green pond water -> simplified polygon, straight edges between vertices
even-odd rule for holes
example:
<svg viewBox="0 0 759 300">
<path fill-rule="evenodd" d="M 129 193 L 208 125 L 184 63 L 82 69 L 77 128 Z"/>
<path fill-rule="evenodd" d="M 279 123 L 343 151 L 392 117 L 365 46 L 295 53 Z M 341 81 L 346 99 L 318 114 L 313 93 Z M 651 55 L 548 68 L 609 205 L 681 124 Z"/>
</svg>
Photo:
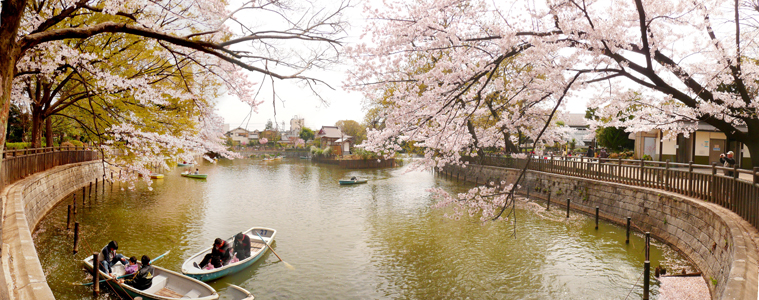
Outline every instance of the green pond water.
<svg viewBox="0 0 759 300">
<path fill-rule="evenodd" d="M 367 170 L 348 170 L 298 159 L 265 162 L 261 160 L 246 159 L 200 164 L 201 173 L 209 174 L 207 181 L 180 177 L 181 168 L 163 172 L 166 178 L 155 180 L 150 191 L 142 182 L 133 190 L 126 189 L 127 185 L 106 185 L 105 192 L 82 208 L 81 195 L 77 195 L 82 236 L 78 254 L 72 255 L 73 234 L 65 230 L 68 198 L 53 209 L 40 223 L 33 233 L 36 247 L 50 286 L 57 299 L 92 299 L 92 288 L 73 285 L 87 280 L 81 261 L 113 239 L 119 242 L 119 254 L 139 257 L 143 254 L 153 257 L 172 250 L 155 264 L 178 272 L 184 260 L 211 244 L 215 237 L 226 238 L 254 226 L 272 227 L 278 231 L 273 249 L 296 270 L 287 269 L 269 250 L 258 262 L 238 273 L 209 283 L 223 298 L 229 283 L 246 288 L 258 299 L 623 299 L 641 299 L 644 244 L 642 236 L 637 234 L 626 245 L 624 228 L 604 222 L 595 230 L 593 217 L 575 213 L 567 220 L 564 209 L 544 211 L 545 203 L 518 201 L 516 239 L 513 224 L 504 221 L 481 223 L 478 218 L 455 220 L 443 217 L 447 210 L 430 208 L 435 202 L 427 189 L 437 187 L 453 193 L 465 191 L 473 185 L 444 179 L 429 172 L 407 172 L 406 168 Z M 666 245 L 654 242 L 651 248 L 651 265 L 692 269 L 686 260 Z M 352 176 L 368 178 L 368 184 L 341 187 L 337 181 Z M 658 295 L 658 283 L 652 279 L 652 299 Z M 115 294 L 103 293 L 100 299 L 119 299 Z"/>
</svg>

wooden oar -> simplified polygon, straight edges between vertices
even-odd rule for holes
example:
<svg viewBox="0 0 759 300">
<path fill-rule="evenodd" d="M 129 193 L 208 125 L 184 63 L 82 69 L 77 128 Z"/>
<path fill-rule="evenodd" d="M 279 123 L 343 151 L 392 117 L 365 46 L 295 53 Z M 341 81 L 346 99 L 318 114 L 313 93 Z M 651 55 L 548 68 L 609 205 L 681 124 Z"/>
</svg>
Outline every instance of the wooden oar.
<svg viewBox="0 0 759 300">
<path fill-rule="evenodd" d="M 100 280 L 100 283 L 107 282 L 105 281 L 112 280 L 121 279 L 127 277 L 135 275 L 133 274 L 124 274 L 126 275 L 122 275 L 115 278 L 107 279 Z M 170 253 L 171 249 L 163 254 L 151 260 L 150 263 L 151 264 L 161 258 Z M 86 283 L 71 283 L 74 285 L 88 286 L 93 284 L 93 282 L 90 282 Z M 99 265 L 98 268 L 96 269 L 99 269 Z"/>
<path fill-rule="evenodd" d="M 254 231 L 256 234 L 272 252 L 273 253 L 276 255 L 279 260 L 283 262 L 288 269 L 294 270 L 296 268 L 291 265 L 283 260 L 269 245 L 266 241 L 258 232 Z"/>
</svg>

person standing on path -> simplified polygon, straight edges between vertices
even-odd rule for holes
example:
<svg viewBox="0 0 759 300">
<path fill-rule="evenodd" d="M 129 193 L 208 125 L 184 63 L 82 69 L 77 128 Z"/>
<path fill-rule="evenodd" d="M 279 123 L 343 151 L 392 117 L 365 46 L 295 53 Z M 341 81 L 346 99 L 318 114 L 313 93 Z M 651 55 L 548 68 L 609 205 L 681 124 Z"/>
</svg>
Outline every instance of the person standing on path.
<svg viewBox="0 0 759 300">
<path fill-rule="evenodd" d="M 723 165 L 723 167 L 730 168 L 734 168 L 735 164 L 734 154 L 733 150 L 726 153 L 728 154 L 721 154 L 720 157 L 720 161 Z M 735 173 L 731 170 L 724 170 L 724 174 L 727 176 L 733 176 L 734 174 Z"/>
</svg>

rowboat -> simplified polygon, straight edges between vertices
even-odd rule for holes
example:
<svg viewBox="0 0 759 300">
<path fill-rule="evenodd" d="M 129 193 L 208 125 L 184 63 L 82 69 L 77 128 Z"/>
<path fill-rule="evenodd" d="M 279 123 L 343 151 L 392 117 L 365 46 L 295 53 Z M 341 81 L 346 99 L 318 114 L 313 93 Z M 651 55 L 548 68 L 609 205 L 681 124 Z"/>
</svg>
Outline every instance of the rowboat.
<svg viewBox="0 0 759 300">
<path fill-rule="evenodd" d="M 228 285 L 231 286 L 227 289 L 226 294 L 233 300 L 252 300 L 255 298 L 254 297 L 251 293 L 244 289 L 236 285 L 230 284 Z"/>
<path fill-rule="evenodd" d="M 367 179 L 357 179 L 353 180 L 339 180 L 339 184 L 342 185 L 349 185 L 358 184 L 367 183 Z"/>
<path fill-rule="evenodd" d="M 190 163 L 177 163 L 178 168 L 179 167 L 191 166 L 194 164 Z"/>
<path fill-rule="evenodd" d="M 209 281 L 231 274 L 235 273 L 251 265 L 266 253 L 267 247 L 258 235 L 260 235 L 266 242 L 266 244 L 271 245 L 276 234 L 276 230 L 264 227 L 253 227 L 242 233 L 249 236 L 251 241 L 251 256 L 245 259 L 234 263 L 230 263 L 220 268 L 214 268 L 210 270 L 200 269 L 193 265 L 200 264 L 206 254 L 211 253 L 212 247 L 207 248 L 187 259 L 183 264 L 181 269 L 183 274 L 202 281 Z M 233 246 L 234 236 L 225 240 Z"/>
<path fill-rule="evenodd" d="M 162 174 L 150 174 L 150 177 L 153 179 L 163 179 L 164 177 L 164 175 Z"/>
<path fill-rule="evenodd" d="M 121 284 L 114 280 L 108 281 L 103 284 L 110 286 L 118 293 L 122 294 L 127 293 L 131 298 L 140 297 L 144 299 L 162 300 L 177 299 L 191 299 L 212 300 L 220 298 L 213 288 L 203 282 L 178 273 L 154 265 L 155 273 L 153 278 L 151 287 L 145 290 L 140 290 L 126 284 Z M 125 274 L 125 267 L 119 262 L 112 266 L 113 275 L 117 277 Z M 92 271 L 93 267 L 92 256 L 88 256 L 84 261 L 84 265 L 88 270 Z M 106 279 L 114 279 L 99 269 L 98 269 L 101 278 Z"/>
<path fill-rule="evenodd" d="M 306 159 L 306 160 L 311 158 L 307 156 L 300 156 L 300 159 Z"/>
<path fill-rule="evenodd" d="M 201 179 L 206 179 L 208 175 L 206 174 L 195 174 L 186 172 L 182 172 L 184 173 L 181 173 L 181 176 L 190 178 Z"/>
</svg>

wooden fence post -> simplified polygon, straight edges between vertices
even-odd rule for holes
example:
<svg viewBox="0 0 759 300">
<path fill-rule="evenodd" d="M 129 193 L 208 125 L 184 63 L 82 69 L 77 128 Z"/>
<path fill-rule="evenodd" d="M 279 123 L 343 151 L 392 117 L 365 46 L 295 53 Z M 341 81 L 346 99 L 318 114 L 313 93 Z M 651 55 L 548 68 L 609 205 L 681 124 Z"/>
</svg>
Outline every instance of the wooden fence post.
<svg viewBox="0 0 759 300">
<path fill-rule="evenodd" d="M 693 165 L 693 161 L 689 161 L 689 185 L 688 183 L 689 189 L 688 187 L 689 193 L 688 191 L 689 196 L 694 197 L 696 194 L 694 190 L 694 182 Z"/>
<path fill-rule="evenodd" d="M 622 177 L 622 158 L 620 157 L 618 157 L 617 177 L 617 181 L 619 182 L 623 182 L 624 181 Z"/>
<path fill-rule="evenodd" d="M 712 163 L 711 176 L 711 178 L 709 188 L 709 197 L 711 202 L 715 202 L 716 198 L 715 199 L 716 187 L 715 189 L 716 181 L 716 163 Z"/>
<path fill-rule="evenodd" d="M 645 166 L 644 159 L 641 159 L 640 161 L 639 180 L 639 186 L 645 186 L 644 183 Z"/>
<path fill-rule="evenodd" d="M 664 179 L 665 190 L 672 191 L 673 189 L 671 183 L 670 163 L 670 159 L 667 159 L 665 165 L 665 181 Z"/>
</svg>

